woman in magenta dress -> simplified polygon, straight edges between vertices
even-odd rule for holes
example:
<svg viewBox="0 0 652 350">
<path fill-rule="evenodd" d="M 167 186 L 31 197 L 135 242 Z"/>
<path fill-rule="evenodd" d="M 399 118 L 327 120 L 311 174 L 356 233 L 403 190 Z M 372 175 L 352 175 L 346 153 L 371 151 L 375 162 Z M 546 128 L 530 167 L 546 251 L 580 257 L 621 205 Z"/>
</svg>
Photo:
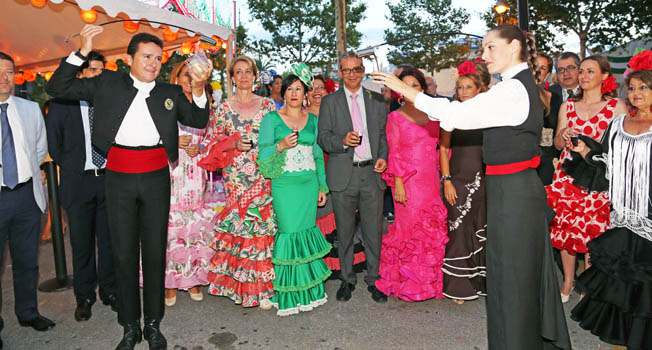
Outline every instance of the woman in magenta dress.
<svg viewBox="0 0 652 350">
<path fill-rule="evenodd" d="M 585 135 L 599 142 L 613 117 L 626 112 L 626 105 L 615 97 L 615 84 L 610 72 L 610 66 L 606 58 L 601 56 L 590 56 L 581 61 L 579 77 L 581 89 L 576 99 L 570 99 L 561 105 L 558 121 L 558 127 L 554 141 L 555 146 L 562 151 L 551 185 L 546 186 L 548 203 L 554 210 L 556 215 L 550 226 L 550 233 L 553 247 L 560 250 L 564 272 L 564 282 L 561 289 L 561 298 L 563 303 L 568 302 L 573 286 L 575 274 L 575 254 L 587 252 L 587 243 L 601 234 L 609 227 L 609 198 L 607 192 L 588 191 L 575 185 L 574 180 L 562 170 L 563 163 L 573 158 L 566 146 L 572 136 Z M 587 259 L 587 269 L 590 265 L 590 259 Z"/>
<path fill-rule="evenodd" d="M 376 281 L 376 287 L 384 293 L 406 301 L 418 301 L 433 298 L 442 298 L 443 278 L 442 268 L 447 240 L 447 212 L 441 199 L 439 181 L 439 153 L 437 149 L 440 129 L 439 122 L 429 120 L 426 114 L 417 110 L 411 102 L 406 102 L 404 106 L 388 115 L 386 131 L 389 148 L 388 171 L 382 175 L 392 189 L 395 205 L 396 219 L 383 238 L 379 271 L 381 278 Z M 425 78 L 420 71 L 412 68 L 405 68 L 398 78 L 421 92 L 427 88 Z"/>
</svg>

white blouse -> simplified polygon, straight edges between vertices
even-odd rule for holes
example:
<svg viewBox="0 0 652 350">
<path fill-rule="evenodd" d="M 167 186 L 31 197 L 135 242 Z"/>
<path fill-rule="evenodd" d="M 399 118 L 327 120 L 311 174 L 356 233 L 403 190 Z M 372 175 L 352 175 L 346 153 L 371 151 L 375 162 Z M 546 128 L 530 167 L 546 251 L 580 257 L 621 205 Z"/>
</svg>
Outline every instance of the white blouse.
<svg viewBox="0 0 652 350">
<path fill-rule="evenodd" d="M 441 128 L 450 131 L 461 129 L 465 130 L 504 126 L 514 126 L 522 124 L 527 119 L 529 112 L 529 97 L 525 86 L 519 81 L 512 78 L 517 74 L 530 67 L 524 62 L 507 69 L 501 76 L 503 80 L 484 93 L 479 94 L 464 102 L 455 101 L 451 102 L 445 98 L 432 98 L 420 92 L 414 102 L 416 108 L 428 114 L 430 119 L 440 121 Z"/>
</svg>

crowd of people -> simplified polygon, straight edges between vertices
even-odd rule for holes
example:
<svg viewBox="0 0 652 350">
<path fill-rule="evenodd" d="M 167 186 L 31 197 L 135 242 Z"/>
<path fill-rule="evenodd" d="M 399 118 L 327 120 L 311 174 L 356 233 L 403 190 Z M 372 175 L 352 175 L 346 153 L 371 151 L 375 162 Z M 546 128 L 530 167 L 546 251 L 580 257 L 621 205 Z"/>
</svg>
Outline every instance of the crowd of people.
<svg viewBox="0 0 652 350">
<path fill-rule="evenodd" d="M 484 36 L 482 57 L 460 64 L 453 98 L 437 95 L 435 80 L 411 65 L 400 65 L 394 73 L 372 72 L 373 81 L 384 86 L 382 95 L 361 86 L 365 71 L 361 58 L 351 51 L 338 59 L 339 88 L 302 62 L 293 63 L 285 77 L 259 71 L 253 58 L 236 56 L 227 68 L 235 94 L 223 101 L 214 100 L 206 83 L 213 67 L 179 62 L 171 72 L 169 84 L 156 81 L 161 68 L 162 41 L 153 34 L 135 34 L 128 47 L 129 74 L 102 70 L 105 58 L 93 49 L 93 40 L 103 29 L 89 24 L 80 32 L 81 48 L 64 59 L 48 83 L 47 92 L 54 97 L 44 119 L 36 103 L 13 96 L 15 65 L 10 55 L 0 52 L 0 96 L 2 140 L 0 207 L 0 239 L 10 241 L 16 295 L 15 310 L 20 324 L 43 332 L 55 324 L 39 314 L 36 299 L 37 248 L 41 213 L 47 209 L 41 181 L 32 181 L 48 152 L 60 169 L 62 204 L 68 215 L 73 256 L 75 320 L 89 320 L 98 289 L 100 300 L 115 311 L 125 334 L 115 349 L 133 349 L 144 337 L 152 350 L 168 348 L 160 327 L 166 307 L 174 307 L 179 289 L 195 301 L 203 301 L 202 286 L 212 295 L 226 297 L 244 307 L 258 307 L 285 316 L 315 309 L 329 301 L 323 283 L 334 276 L 341 280 L 335 299 L 343 303 L 351 299 L 362 266 L 369 296 L 380 304 L 393 297 L 409 302 L 448 298 L 459 304 L 486 296 L 489 349 L 571 349 L 564 308 L 574 288 L 582 295 L 570 317 L 604 341 L 634 349 L 652 349 L 652 219 L 650 173 L 652 138 L 652 51 L 643 51 L 630 60 L 626 100 L 616 98 L 617 87 L 606 57 L 563 53 L 557 60 L 535 49 L 533 36 L 512 25 L 499 25 Z M 212 173 L 220 171 L 227 204 L 218 212 L 208 204 Z M 578 277 L 576 257 L 583 255 L 586 268 Z M 561 270 L 564 282 L 559 286 L 555 260 Z M 393 218 L 384 234 L 383 216 Z"/>
</svg>

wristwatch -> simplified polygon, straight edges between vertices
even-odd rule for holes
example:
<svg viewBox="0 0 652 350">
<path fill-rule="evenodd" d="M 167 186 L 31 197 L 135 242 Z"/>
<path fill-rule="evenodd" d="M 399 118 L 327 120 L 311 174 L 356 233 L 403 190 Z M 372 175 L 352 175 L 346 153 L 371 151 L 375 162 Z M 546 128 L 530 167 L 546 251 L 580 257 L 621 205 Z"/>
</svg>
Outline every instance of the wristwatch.
<svg viewBox="0 0 652 350">
<path fill-rule="evenodd" d="M 449 175 L 442 175 L 441 178 L 441 182 L 443 183 L 447 181 L 449 181 L 453 178 Z"/>
<path fill-rule="evenodd" d="M 85 61 L 88 59 L 88 56 L 83 56 L 85 55 L 81 54 L 80 50 L 77 50 L 74 54 L 81 59 Z"/>
</svg>

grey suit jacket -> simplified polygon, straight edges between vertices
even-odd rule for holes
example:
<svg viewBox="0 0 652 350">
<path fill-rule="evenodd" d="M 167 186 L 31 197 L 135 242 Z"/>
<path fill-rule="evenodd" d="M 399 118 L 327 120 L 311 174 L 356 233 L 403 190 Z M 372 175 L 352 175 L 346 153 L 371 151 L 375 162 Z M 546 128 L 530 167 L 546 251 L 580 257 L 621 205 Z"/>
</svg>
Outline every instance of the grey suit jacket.
<svg viewBox="0 0 652 350">
<path fill-rule="evenodd" d="M 349 132 L 354 130 L 345 94 L 345 90 L 343 86 L 335 92 L 326 96 L 321 103 L 318 127 L 318 143 L 323 150 L 328 153 L 328 159 L 326 169 L 327 183 L 330 190 L 335 191 L 344 191 L 348 185 L 353 171 L 353 164 L 354 148 L 350 147 L 345 149 L 343 142 L 345 135 Z M 363 88 L 363 93 L 369 141 L 374 164 L 380 158 L 387 160 L 388 149 L 385 131 L 387 117 L 385 105 L 382 95 Z M 383 190 L 387 187 L 380 175 L 376 174 L 379 189 Z"/>
<path fill-rule="evenodd" d="M 28 100 L 13 96 L 12 100 L 16 105 L 20 118 L 22 128 L 24 135 L 25 148 L 29 159 L 35 201 L 42 212 L 46 212 L 47 204 L 41 178 L 40 166 L 47 154 L 47 143 L 45 122 L 38 104 Z M 0 183 L 3 178 L 3 174 L 0 170 Z M 2 164 L 2 155 L 0 151 L 0 164 Z M 0 197 L 3 191 L 0 188 Z"/>
</svg>

